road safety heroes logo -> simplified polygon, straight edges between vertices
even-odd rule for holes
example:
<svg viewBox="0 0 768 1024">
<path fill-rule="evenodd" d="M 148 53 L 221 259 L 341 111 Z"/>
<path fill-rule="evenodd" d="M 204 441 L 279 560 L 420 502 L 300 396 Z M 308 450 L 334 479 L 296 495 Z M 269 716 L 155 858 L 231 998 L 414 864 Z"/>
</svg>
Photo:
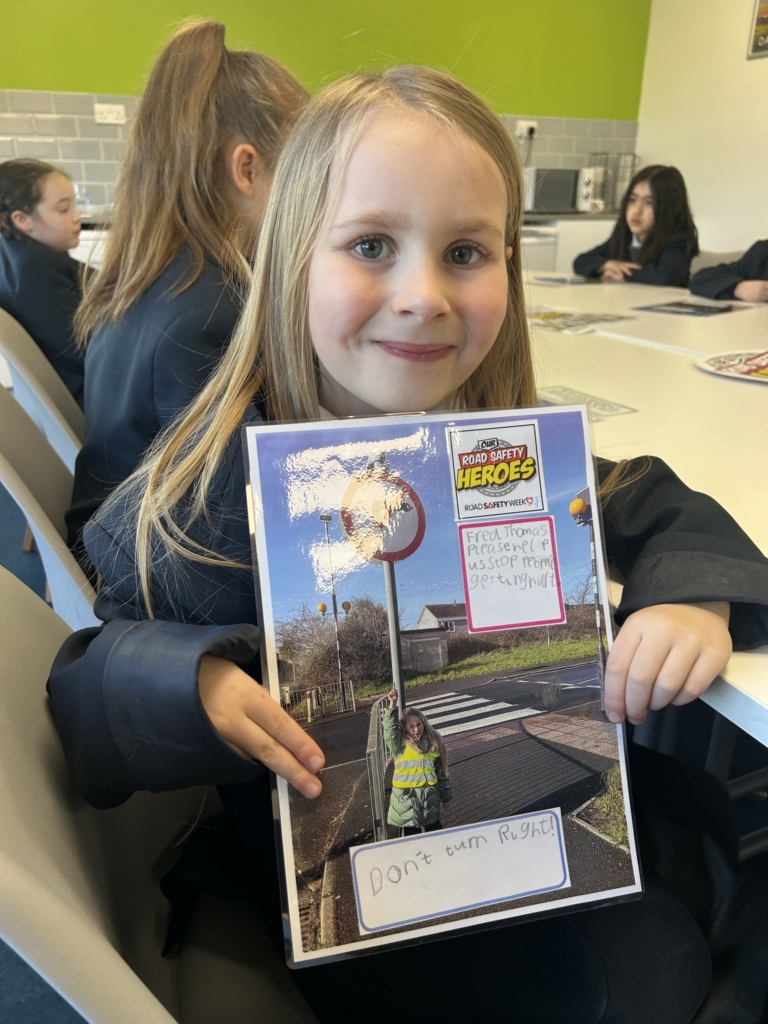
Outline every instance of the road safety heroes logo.
<svg viewBox="0 0 768 1024">
<path fill-rule="evenodd" d="M 453 488 L 456 499 L 457 518 L 464 519 L 523 512 L 545 510 L 546 506 L 540 462 L 540 448 L 536 421 L 505 424 L 483 429 L 455 426 L 447 428 L 447 441 L 453 469 Z"/>
</svg>

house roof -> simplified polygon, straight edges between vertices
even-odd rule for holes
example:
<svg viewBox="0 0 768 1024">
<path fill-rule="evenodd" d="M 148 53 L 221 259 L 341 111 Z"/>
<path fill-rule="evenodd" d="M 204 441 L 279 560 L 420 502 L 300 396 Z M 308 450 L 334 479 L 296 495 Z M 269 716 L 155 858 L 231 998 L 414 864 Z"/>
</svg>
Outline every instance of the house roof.
<svg viewBox="0 0 768 1024">
<path fill-rule="evenodd" d="M 458 603 L 454 602 L 449 604 L 424 605 L 424 610 L 428 610 L 437 618 L 442 619 L 463 618 L 467 617 L 466 607 L 465 603 Z"/>
</svg>

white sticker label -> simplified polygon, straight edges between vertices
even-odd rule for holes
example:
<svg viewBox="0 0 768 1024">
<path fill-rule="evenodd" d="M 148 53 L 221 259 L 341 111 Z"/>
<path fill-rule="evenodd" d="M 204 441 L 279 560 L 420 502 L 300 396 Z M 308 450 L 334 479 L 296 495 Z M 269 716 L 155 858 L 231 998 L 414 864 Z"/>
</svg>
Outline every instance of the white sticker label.
<svg viewBox="0 0 768 1024">
<path fill-rule="evenodd" d="M 559 808 L 555 808 L 457 828 L 440 830 L 391 841 L 352 848 L 350 852 L 360 932 L 366 934 L 571 886 Z"/>
<path fill-rule="evenodd" d="M 453 426 L 446 431 L 451 460 L 457 519 L 462 520 L 546 511 L 546 505 L 537 426 L 535 422 L 522 423 L 518 422 L 482 428 L 465 429 Z"/>
</svg>

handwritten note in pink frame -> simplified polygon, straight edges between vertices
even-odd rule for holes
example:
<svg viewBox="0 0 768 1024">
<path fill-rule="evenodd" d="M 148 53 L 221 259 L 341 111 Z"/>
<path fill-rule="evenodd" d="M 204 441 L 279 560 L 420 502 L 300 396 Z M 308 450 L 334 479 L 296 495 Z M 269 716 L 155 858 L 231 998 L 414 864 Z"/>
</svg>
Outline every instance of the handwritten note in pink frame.
<svg viewBox="0 0 768 1024">
<path fill-rule="evenodd" d="M 459 525 L 458 530 L 469 632 L 520 628 L 564 623 L 566 619 L 557 554 L 554 520 L 551 515 Z"/>
</svg>

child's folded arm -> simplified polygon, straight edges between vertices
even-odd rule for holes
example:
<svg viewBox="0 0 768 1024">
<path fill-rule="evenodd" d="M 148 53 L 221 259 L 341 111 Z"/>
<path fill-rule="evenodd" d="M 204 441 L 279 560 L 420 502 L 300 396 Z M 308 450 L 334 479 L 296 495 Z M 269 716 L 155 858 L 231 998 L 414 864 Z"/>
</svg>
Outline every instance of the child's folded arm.
<svg viewBox="0 0 768 1024">
<path fill-rule="evenodd" d="M 661 604 L 726 601 L 731 603 L 730 630 L 735 648 L 745 649 L 768 643 L 768 560 L 724 508 L 707 495 L 689 489 L 662 460 L 653 458 L 636 481 L 611 493 L 603 505 L 603 520 L 607 553 L 626 580 L 617 618 L 619 624 L 640 608 Z M 603 481 L 615 465 L 598 458 L 598 478 Z M 643 460 L 632 460 L 628 471 L 643 469 Z"/>
<path fill-rule="evenodd" d="M 122 803 L 136 790 L 162 791 L 198 784 L 223 784 L 251 780 L 263 772 L 264 767 L 237 754 L 216 732 L 203 709 L 198 692 L 199 663 L 204 653 L 226 658 L 245 667 L 256 660 L 262 632 L 254 625 L 200 626 L 156 620 L 140 622 L 116 620 L 99 629 L 82 630 L 69 637 L 54 662 L 48 684 L 52 710 L 72 777 L 80 793 L 95 807 L 110 807 Z"/>
</svg>

